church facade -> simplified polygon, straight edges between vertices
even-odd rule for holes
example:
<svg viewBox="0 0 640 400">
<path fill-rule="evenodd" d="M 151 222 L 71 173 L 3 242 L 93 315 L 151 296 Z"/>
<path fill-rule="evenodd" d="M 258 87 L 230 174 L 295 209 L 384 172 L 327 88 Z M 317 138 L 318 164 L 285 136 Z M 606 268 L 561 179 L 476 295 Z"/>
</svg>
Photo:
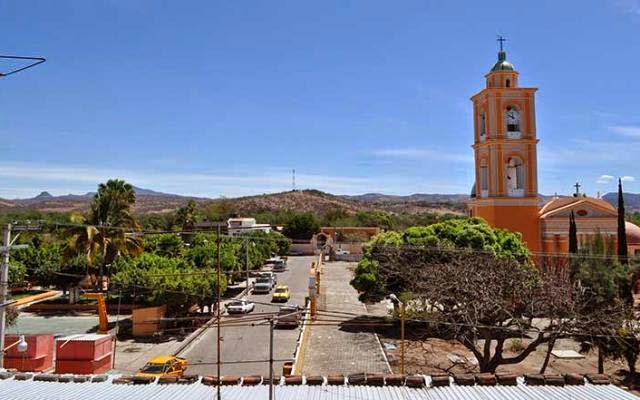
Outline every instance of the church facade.
<svg viewBox="0 0 640 400">
<path fill-rule="evenodd" d="M 568 252 L 569 240 L 569 215 L 574 212 L 579 240 L 585 241 L 590 236 L 599 233 L 613 241 L 617 242 L 617 210 L 609 203 L 601 199 L 588 197 L 580 192 L 578 185 L 573 197 L 557 197 L 542 205 L 538 192 L 537 165 L 537 145 L 539 141 L 536 130 L 535 107 L 535 95 L 537 88 L 519 87 L 519 74 L 507 59 L 505 51 L 501 48 L 497 62 L 485 76 L 487 86 L 472 97 L 474 121 L 474 141 L 472 146 L 475 160 L 475 182 L 469 203 L 470 215 L 483 218 L 492 226 L 521 233 L 530 250 L 534 253 L 555 254 Z M 640 227 L 626 222 L 627 240 L 630 255 L 640 255 Z"/>
</svg>

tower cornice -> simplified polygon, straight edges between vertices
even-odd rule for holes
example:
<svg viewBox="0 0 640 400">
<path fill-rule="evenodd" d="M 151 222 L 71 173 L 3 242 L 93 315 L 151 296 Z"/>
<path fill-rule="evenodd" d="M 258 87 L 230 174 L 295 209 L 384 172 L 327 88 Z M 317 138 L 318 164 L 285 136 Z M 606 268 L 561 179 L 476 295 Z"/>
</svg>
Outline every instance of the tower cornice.
<svg viewBox="0 0 640 400">
<path fill-rule="evenodd" d="M 477 149 L 485 147 L 491 147 L 495 145 L 507 145 L 518 144 L 535 145 L 539 143 L 539 139 L 530 139 L 526 138 L 518 139 L 496 138 L 488 138 L 482 142 L 478 142 L 471 145 L 472 148 Z"/>
<path fill-rule="evenodd" d="M 485 88 L 470 97 L 470 100 L 475 101 L 479 97 L 484 94 L 493 94 L 500 95 L 506 92 L 520 92 L 530 94 L 536 93 L 539 88 L 527 87 L 516 87 L 512 88 L 496 87 L 492 87 L 488 88 Z"/>
</svg>

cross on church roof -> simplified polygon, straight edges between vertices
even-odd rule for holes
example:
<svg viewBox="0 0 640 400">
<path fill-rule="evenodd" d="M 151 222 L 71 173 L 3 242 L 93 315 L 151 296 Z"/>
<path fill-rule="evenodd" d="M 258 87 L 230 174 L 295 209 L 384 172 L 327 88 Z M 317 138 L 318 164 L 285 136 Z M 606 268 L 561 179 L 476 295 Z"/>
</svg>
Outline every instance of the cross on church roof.
<svg viewBox="0 0 640 400">
<path fill-rule="evenodd" d="M 503 36 L 499 35 L 498 34 L 498 38 L 496 39 L 500 44 L 500 50 L 502 53 L 503 49 L 503 43 L 507 41 L 506 40 Z"/>
<path fill-rule="evenodd" d="M 575 182 L 577 183 L 574 185 L 573 185 L 576 189 L 576 191 L 574 195 L 575 196 L 577 197 L 580 193 L 580 189 L 581 185 L 580 186 L 579 182 Z"/>
</svg>

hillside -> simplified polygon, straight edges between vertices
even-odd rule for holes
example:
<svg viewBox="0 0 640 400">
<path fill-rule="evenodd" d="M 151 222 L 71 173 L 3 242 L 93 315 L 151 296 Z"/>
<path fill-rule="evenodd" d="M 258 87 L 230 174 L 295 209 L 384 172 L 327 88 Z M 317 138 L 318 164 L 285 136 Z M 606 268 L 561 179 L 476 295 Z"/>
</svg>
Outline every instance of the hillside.
<svg viewBox="0 0 640 400">
<path fill-rule="evenodd" d="M 464 194 L 432 194 L 418 193 L 404 196 L 375 193 L 368 193 L 360 195 L 335 195 L 315 190 L 301 190 L 233 198 L 224 198 L 216 199 L 184 196 L 135 187 L 137 197 L 135 212 L 141 214 L 153 214 L 174 211 L 192 199 L 200 206 L 226 202 L 235 212 L 244 215 L 265 211 L 295 210 L 301 212 L 313 212 L 317 214 L 323 214 L 331 210 L 340 209 L 352 214 L 361 211 L 383 211 L 399 214 L 448 213 L 465 214 L 468 196 Z M 34 210 L 45 212 L 81 212 L 87 209 L 94 193 L 76 194 L 53 196 L 47 190 L 32 198 L 22 199 L 0 199 L 0 213 Z M 627 212 L 640 211 L 640 194 L 624 193 Z M 617 207 L 617 193 L 606 193 L 602 198 Z M 541 195 L 542 204 L 551 198 Z"/>
<path fill-rule="evenodd" d="M 640 194 L 630 193 L 625 192 L 623 195 L 624 199 L 625 211 L 640 211 Z M 618 192 L 609 192 L 602 196 L 602 199 L 608 202 L 615 207 L 619 206 L 618 205 Z"/>
<path fill-rule="evenodd" d="M 248 215 L 264 211 L 294 210 L 300 212 L 313 212 L 317 214 L 323 214 L 331 210 L 341 209 L 349 213 L 355 213 L 359 211 L 385 211 L 395 213 L 419 214 L 424 213 L 460 213 L 464 211 L 465 204 L 460 201 L 441 202 L 428 200 L 430 195 L 400 196 L 388 196 L 384 200 L 378 199 L 361 200 L 358 196 L 339 196 L 315 190 L 292 191 L 235 198 L 214 199 L 189 197 L 152 191 L 147 189 L 136 188 L 137 198 L 135 212 L 142 214 L 149 214 L 173 211 L 187 203 L 190 199 L 202 206 L 219 203 L 228 203 L 237 214 Z M 0 201 L 0 212 L 16 212 L 30 210 L 36 210 L 44 212 L 63 212 L 86 211 L 93 194 L 54 196 L 44 192 L 33 198 Z M 463 195 L 445 195 L 447 200 Z"/>
</svg>

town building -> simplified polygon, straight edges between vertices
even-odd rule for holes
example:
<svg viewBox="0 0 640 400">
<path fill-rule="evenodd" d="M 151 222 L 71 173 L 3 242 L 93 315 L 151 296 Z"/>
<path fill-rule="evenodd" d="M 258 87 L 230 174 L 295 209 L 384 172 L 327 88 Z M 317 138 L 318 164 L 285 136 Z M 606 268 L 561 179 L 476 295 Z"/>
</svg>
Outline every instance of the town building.
<svg viewBox="0 0 640 400">
<path fill-rule="evenodd" d="M 267 233 L 271 232 L 272 229 L 270 224 L 257 224 L 255 218 L 229 218 L 227 221 L 227 228 L 229 236 L 238 236 L 244 234 L 244 233 L 261 231 Z"/>
<path fill-rule="evenodd" d="M 575 193 L 569 197 L 555 197 L 545 204 L 541 204 L 538 188 L 537 167 L 537 146 L 539 141 L 536 129 L 535 106 L 535 95 L 537 88 L 519 87 L 519 74 L 512 63 L 507 60 L 507 55 L 501 46 L 497 61 L 486 75 L 486 87 L 472 97 L 474 121 L 474 137 L 473 148 L 475 159 L 475 179 L 469 203 L 470 215 L 483 218 L 492 226 L 521 233 L 530 250 L 534 253 L 567 253 L 569 249 L 569 218 L 572 212 L 575 216 L 578 235 L 583 244 L 591 236 L 599 234 L 617 244 L 617 210 L 610 204 L 602 199 L 588 197 L 580 191 L 577 183 Z M 640 228 L 627 221 L 626 229 L 629 254 L 640 255 Z"/>
</svg>

